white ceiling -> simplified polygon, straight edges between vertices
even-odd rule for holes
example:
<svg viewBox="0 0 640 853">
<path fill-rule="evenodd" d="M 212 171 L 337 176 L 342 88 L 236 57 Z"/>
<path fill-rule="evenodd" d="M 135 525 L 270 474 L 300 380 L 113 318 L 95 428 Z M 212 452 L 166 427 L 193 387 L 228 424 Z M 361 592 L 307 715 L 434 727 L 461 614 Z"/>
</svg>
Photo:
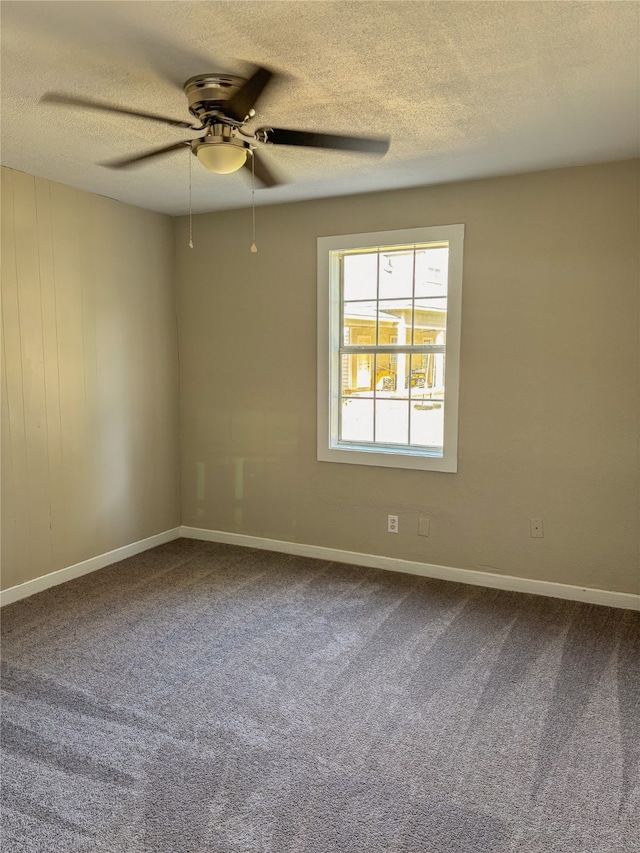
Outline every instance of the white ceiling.
<svg viewBox="0 0 640 853">
<path fill-rule="evenodd" d="M 247 73 L 255 62 L 283 73 L 264 95 L 252 126 L 268 125 L 350 134 L 391 135 L 391 149 L 382 160 L 370 155 L 273 146 L 262 156 L 288 183 L 282 187 L 256 190 L 256 203 L 271 203 L 421 185 L 639 156 L 640 150 L 640 4 L 636 2 L 522 2 L 420 2 L 244 0 L 233 2 L 154 1 L 48 2 L 2 2 L 2 163 L 6 166 L 157 211 L 177 215 L 189 211 L 189 158 L 193 168 L 193 210 L 197 212 L 248 206 L 252 200 L 248 171 L 222 176 L 210 174 L 185 150 L 118 173 L 95 164 L 199 135 L 129 117 L 38 103 L 45 91 L 61 91 L 190 121 L 181 84 L 195 74 L 216 71 Z"/>
</svg>

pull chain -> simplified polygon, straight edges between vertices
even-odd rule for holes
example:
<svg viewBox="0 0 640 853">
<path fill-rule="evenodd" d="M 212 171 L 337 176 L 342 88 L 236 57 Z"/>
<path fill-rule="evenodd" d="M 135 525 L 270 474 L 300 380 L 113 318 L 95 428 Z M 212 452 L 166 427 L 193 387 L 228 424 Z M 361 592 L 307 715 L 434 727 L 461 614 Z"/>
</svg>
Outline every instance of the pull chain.
<svg viewBox="0 0 640 853">
<path fill-rule="evenodd" d="M 252 237 L 253 241 L 250 250 L 253 254 L 258 251 L 256 243 L 255 207 L 255 157 L 252 151 L 251 157 L 252 173 Z"/>
<path fill-rule="evenodd" d="M 192 161 L 191 159 L 192 155 L 192 151 L 189 145 L 189 214 L 189 242 L 188 244 L 189 248 L 193 248 L 193 239 L 192 216 Z"/>
</svg>

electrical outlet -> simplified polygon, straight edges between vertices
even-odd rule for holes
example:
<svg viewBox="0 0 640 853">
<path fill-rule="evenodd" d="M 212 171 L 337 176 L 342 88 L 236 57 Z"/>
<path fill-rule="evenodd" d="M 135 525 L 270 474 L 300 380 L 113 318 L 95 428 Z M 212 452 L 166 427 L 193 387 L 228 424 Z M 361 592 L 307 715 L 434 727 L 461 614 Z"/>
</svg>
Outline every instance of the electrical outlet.
<svg viewBox="0 0 640 853">
<path fill-rule="evenodd" d="M 398 515 L 388 515 L 388 527 L 387 529 L 388 533 L 392 533 L 397 534 L 399 529 L 398 520 Z"/>
<path fill-rule="evenodd" d="M 428 537 L 430 533 L 430 517 L 419 517 L 418 524 L 418 535 Z"/>
<path fill-rule="evenodd" d="M 533 538 L 544 538 L 543 525 L 543 519 L 539 518 L 531 518 L 530 521 L 530 536 Z"/>
</svg>

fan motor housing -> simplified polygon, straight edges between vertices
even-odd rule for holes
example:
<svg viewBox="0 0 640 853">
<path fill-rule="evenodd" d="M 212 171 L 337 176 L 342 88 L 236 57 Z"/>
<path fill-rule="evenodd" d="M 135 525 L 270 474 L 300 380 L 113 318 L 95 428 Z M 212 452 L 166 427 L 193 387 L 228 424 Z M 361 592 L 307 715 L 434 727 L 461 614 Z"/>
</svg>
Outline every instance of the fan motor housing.
<svg viewBox="0 0 640 853">
<path fill-rule="evenodd" d="M 206 136 L 191 140 L 190 143 L 193 153 L 197 155 L 198 149 L 202 147 L 206 147 L 214 145 L 224 145 L 245 150 L 250 153 L 253 148 L 249 141 L 242 139 L 235 135 L 235 129 L 231 129 L 217 123 Z"/>
<path fill-rule="evenodd" d="M 209 116 L 215 116 L 220 112 L 224 105 L 238 90 L 242 84 L 246 82 L 244 78 L 234 75 L 212 73 L 194 76 L 185 82 L 183 88 L 187 97 L 189 111 L 204 124 Z"/>
</svg>

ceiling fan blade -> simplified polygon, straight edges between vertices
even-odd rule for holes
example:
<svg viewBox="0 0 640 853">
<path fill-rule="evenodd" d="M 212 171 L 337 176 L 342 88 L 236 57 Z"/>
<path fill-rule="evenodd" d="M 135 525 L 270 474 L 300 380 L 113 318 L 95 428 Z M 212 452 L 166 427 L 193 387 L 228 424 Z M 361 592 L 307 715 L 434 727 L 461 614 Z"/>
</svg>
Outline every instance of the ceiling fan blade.
<svg viewBox="0 0 640 853">
<path fill-rule="evenodd" d="M 244 121 L 248 115 L 250 110 L 254 107 L 263 91 L 273 77 L 273 73 L 264 67 L 259 67 L 253 74 L 226 103 L 224 107 L 224 112 L 230 117 L 238 121 Z"/>
<path fill-rule="evenodd" d="M 265 187 L 272 187 L 284 183 L 277 178 L 268 166 L 264 162 L 259 156 L 258 158 L 254 149 L 252 156 L 248 157 L 244 165 L 249 171 L 255 174 L 255 178 Z M 251 161 L 253 157 L 253 166 Z"/>
<path fill-rule="evenodd" d="M 172 126 L 177 127 L 190 129 L 194 126 L 190 122 L 181 121 L 151 113 L 143 112 L 122 107 L 110 104 L 106 102 L 79 98 L 61 93 L 50 92 L 43 95 L 40 102 L 51 103 L 68 106 L 74 106 L 112 112 L 155 121 Z"/>
<path fill-rule="evenodd" d="M 259 138 L 263 138 L 268 143 L 279 145 L 287 145 L 322 148 L 337 150 L 347 150 L 383 154 L 388 151 L 390 140 L 386 138 L 376 138 L 356 137 L 307 131 L 294 130 L 278 128 L 261 128 L 254 134 Z"/>
<path fill-rule="evenodd" d="M 136 164 L 140 162 L 151 158 L 169 153 L 190 145 L 190 140 L 185 140 L 174 144 L 133 156 L 103 163 L 101 165 L 114 169 L 118 169 L 128 167 Z"/>
</svg>

